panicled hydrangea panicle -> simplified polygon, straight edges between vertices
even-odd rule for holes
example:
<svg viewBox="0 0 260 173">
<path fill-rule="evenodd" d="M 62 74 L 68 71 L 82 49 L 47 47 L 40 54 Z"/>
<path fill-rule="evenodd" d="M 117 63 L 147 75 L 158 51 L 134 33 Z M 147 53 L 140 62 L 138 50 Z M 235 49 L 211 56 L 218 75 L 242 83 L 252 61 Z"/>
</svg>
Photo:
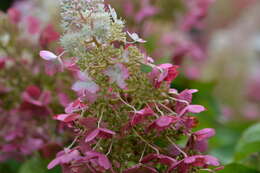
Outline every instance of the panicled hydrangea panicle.
<svg viewBox="0 0 260 173">
<path fill-rule="evenodd" d="M 89 172 L 112 172 L 125 173 L 140 172 L 144 173 L 157 172 L 172 172 L 183 173 L 194 172 L 213 166 L 220 166 L 218 161 L 214 156 L 203 155 L 204 149 L 199 147 L 200 143 L 207 148 L 207 140 L 215 134 L 214 129 L 206 129 L 192 133 L 192 129 L 197 126 L 197 119 L 190 114 L 199 113 L 205 110 L 204 106 L 191 104 L 192 94 L 198 90 L 185 90 L 179 93 L 176 89 L 170 89 L 170 85 L 178 74 L 178 66 L 167 64 L 155 65 L 152 58 L 141 53 L 136 44 L 147 42 L 134 33 L 124 31 L 124 21 L 119 19 L 114 9 L 102 0 L 61 0 L 61 6 L 62 26 L 65 34 L 61 38 L 61 44 L 64 49 L 64 54 L 57 56 L 51 52 L 43 51 L 39 54 L 47 61 L 55 59 L 64 55 L 76 57 L 74 71 L 76 79 L 72 89 L 76 92 L 78 97 L 66 107 L 64 114 L 58 114 L 54 118 L 64 124 L 75 132 L 75 138 L 71 144 L 58 154 L 48 167 L 50 169 L 57 165 L 61 165 L 64 171 L 76 173 Z M 178 145 L 178 139 L 184 136 L 188 140 L 186 145 Z"/>
</svg>

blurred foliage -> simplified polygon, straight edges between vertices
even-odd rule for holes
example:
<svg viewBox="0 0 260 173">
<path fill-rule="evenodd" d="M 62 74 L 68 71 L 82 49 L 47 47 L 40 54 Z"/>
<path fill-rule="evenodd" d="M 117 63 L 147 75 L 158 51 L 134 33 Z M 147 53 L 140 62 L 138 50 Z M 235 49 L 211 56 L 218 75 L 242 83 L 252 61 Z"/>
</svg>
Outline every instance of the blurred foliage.
<svg viewBox="0 0 260 173">
<path fill-rule="evenodd" d="M 15 0 L 1 0 L 0 6 L 0 10 L 2 11 L 6 11 L 10 6 L 13 2 Z"/>
<path fill-rule="evenodd" d="M 260 173 L 260 172 L 254 169 L 252 169 L 248 167 L 238 164 L 230 164 L 224 167 L 226 168 L 218 172 L 219 173 Z"/>
<path fill-rule="evenodd" d="M 55 167 L 55 168 L 51 170 L 47 170 L 47 165 L 49 162 L 49 160 L 43 160 L 42 158 L 38 157 L 33 157 L 35 158 L 31 158 L 24 162 L 15 161 L 11 160 L 7 162 L 3 163 L 0 164 L 0 172 L 3 173 L 59 173 L 61 172 L 61 168 L 59 167 Z"/>
</svg>

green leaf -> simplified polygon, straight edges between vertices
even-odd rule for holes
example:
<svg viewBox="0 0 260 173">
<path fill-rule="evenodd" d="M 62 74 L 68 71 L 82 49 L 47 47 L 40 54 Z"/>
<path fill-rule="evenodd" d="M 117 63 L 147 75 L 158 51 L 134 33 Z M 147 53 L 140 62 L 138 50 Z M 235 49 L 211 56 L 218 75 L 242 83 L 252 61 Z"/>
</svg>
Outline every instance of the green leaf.
<svg viewBox="0 0 260 173">
<path fill-rule="evenodd" d="M 45 167 L 44 169 L 44 163 L 42 162 L 37 158 L 33 158 L 29 160 L 24 163 L 21 167 L 19 173 L 45 173 L 46 169 Z"/>
<path fill-rule="evenodd" d="M 235 163 L 231 163 L 233 164 L 226 165 L 224 169 L 217 172 L 220 173 L 260 173 L 259 171 L 249 168 L 240 164 Z"/>
<path fill-rule="evenodd" d="M 21 163 L 14 160 L 11 160 L 7 161 L 3 163 L 0 164 L 0 172 L 3 173 L 17 173 L 21 165 Z"/>
<path fill-rule="evenodd" d="M 19 173 L 59 173 L 61 172 L 60 167 L 56 167 L 50 170 L 47 169 L 47 164 L 50 162 L 42 159 L 38 157 L 34 157 L 29 160 L 25 162 L 24 163 L 21 167 L 19 171 Z"/>
<path fill-rule="evenodd" d="M 243 132 L 242 136 L 238 142 L 238 143 L 235 150 L 235 160 L 237 161 L 241 160 L 245 158 L 251 154 L 255 153 L 260 151 L 260 123 L 259 123 L 250 127 Z"/>
</svg>

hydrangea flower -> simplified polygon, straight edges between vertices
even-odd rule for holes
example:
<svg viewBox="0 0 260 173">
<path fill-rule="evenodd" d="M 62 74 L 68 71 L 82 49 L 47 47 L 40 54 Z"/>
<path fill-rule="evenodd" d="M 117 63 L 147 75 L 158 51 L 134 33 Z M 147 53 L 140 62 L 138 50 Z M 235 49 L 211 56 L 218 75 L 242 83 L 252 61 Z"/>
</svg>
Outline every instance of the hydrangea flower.
<svg viewBox="0 0 260 173">
<path fill-rule="evenodd" d="M 124 32 L 124 22 L 120 22 L 114 9 L 102 0 L 93 0 L 89 1 L 81 0 L 62 0 L 61 6 L 62 10 L 62 21 L 65 32 L 61 39 L 65 52 L 76 57 L 75 63 L 79 70 L 73 70 L 76 74 L 77 81 L 73 84 L 72 88 L 77 94 L 77 99 L 65 107 L 66 114 L 57 114 L 56 119 L 62 121 L 67 128 L 73 130 L 75 138 L 69 147 L 69 151 L 76 151 L 75 157 L 69 153 L 58 156 L 51 163 L 49 169 L 60 163 L 66 171 L 91 172 L 123 172 L 127 173 L 136 172 L 144 173 L 169 172 L 175 169 L 177 172 L 195 170 L 209 166 L 218 166 L 219 164 L 215 157 L 200 154 L 193 144 L 199 141 L 204 141 L 213 135 L 212 131 L 206 129 L 193 133 L 191 129 L 197 126 L 196 118 L 188 113 L 199 113 L 205 110 L 204 106 L 192 104 L 192 94 L 198 90 L 185 90 L 180 93 L 175 89 L 169 88 L 178 75 L 178 66 L 170 64 L 155 65 L 153 60 L 133 44 L 146 42 L 135 33 Z M 182 136 L 191 137 L 187 141 L 187 146 L 182 149 L 174 141 Z M 173 146 L 178 152 L 173 156 L 169 151 L 168 146 Z M 152 71 L 147 73 L 142 70 L 142 65 L 151 67 Z M 126 41 L 129 35 L 134 42 Z M 129 163 L 135 163 L 135 165 L 129 168 Z M 46 55 L 57 58 L 48 52 Z M 61 157 L 68 157 L 64 162 Z M 79 36 L 75 43 L 75 35 Z M 160 146 L 157 141 L 163 142 Z"/>
</svg>

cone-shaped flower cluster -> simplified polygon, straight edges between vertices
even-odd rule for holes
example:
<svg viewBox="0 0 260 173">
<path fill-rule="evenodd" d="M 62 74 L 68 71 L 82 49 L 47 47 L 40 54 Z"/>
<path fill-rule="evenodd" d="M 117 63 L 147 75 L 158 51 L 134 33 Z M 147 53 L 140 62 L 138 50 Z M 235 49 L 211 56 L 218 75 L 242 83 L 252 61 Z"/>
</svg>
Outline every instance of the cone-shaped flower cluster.
<svg viewBox="0 0 260 173">
<path fill-rule="evenodd" d="M 185 90 L 179 93 L 174 89 L 170 89 L 170 85 L 178 74 L 178 66 L 168 64 L 154 65 L 152 59 L 143 54 L 138 48 L 136 44 L 146 42 L 136 34 L 124 31 L 124 21 L 119 19 L 114 9 L 102 0 L 62 0 L 61 6 L 62 25 L 65 31 L 60 41 L 65 51 L 62 55 L 53 56 L 51 52 L 45 51 L 40 52 L 41 57 L 45 59 L 50 56 L 56 59 L 64 55 L 76 57 L 71 64 L 67 65 L 59 60 L 61 67 L 71 70 L 70 66 L 74 65 L 73 70 L 77 79 L 72 87 L 79 97 L 67 106 L 65 114 L 57 114 L 54 118 L 73 130 L 75 138 L 69 147 L 57 154 L 56 158 L 49 164 L 48 168 L 52 168 L 57 165 L 62 165 L 64 172 L 78 173 L 85 172 L 123 172 L 127 173 L 134 172 L 176 172 L 183 173 L 194 172 L 209 166 L 219 166 L 217 159 L 211 156 L 203 155 L 197 147 L 198 143 L 206 144 L 206 140 L 214 134 L 214 129 L 206 129 L 192 134 L 192 128 L 196 127 L 198 121 L 189 113 L 200 113 L 206 109 L 200 105 L 192 105 L 192 94 L 197 90 Z M 180 137 L 186 137 L 187 145 L 180 146 L 176 144 Z"/>
</svg>

